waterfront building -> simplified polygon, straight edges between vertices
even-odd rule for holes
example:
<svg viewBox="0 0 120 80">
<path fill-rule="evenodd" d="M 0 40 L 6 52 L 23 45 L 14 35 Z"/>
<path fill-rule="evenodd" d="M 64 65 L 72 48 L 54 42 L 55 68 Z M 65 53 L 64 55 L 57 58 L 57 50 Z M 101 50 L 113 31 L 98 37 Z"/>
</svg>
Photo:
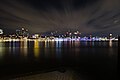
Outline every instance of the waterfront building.
<svg viewBox="0 0 120 80">
<path fill-rule="evenodd" d="M 16 30 L 16 34 L 19 38 L 19 36 L 25 37 L 28 37 L 29 35 L 28 30 L 24 28 L 20 28 L 22 29 L 18 29 Z"/>
</svg>

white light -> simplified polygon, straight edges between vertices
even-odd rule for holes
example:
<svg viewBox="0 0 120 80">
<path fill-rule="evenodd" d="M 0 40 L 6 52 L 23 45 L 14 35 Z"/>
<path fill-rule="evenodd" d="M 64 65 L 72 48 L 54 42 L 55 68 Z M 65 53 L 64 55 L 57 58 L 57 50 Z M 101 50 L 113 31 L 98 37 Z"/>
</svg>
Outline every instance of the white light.
<svg viewBox="0 0 120 80">
<path fill-rule="evenodd" d="M 77 32 L 74 32 L 74 34 L 77 34 Z"/>
<path fill-rule="evenodd" d="M 112 36 L 112 34 L 109 35 Z"/>
<path fill-rule="evenodd" d="M 1 28 L 0 30 L 0 34 L 3 34 L 3 30 Z"/>
</svg>

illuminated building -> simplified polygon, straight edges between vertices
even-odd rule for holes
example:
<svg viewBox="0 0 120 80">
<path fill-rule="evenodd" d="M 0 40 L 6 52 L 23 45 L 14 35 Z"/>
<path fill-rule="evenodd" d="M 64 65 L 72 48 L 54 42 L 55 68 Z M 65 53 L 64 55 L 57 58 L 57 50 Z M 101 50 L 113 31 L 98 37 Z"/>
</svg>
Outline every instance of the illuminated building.
<svg viewBox="0 0 120 80">
<path fill-rule="evenodd" d="M 79 38 L 80 38 L 80 34 L 82 34 L 78 31 L 77 31 L 73 32 L 73 33 L 72 37 Z"/>
<path fill-rule="evenodd" d="M 32 38 L 37 39 L 39 38 L 39 34 L 34 34 L 32 37 Z"/>
<path fill-rule="evenodd" d="M 109 38 L 112 39 L 112 34 L 109 34 Z"/>
<path fill-rule="evenodd" d="M 28 37 L 29 35 L 28 30 L 24 28 L 20 29 L 18 29 L 16 30 L 16 34 L 19 38 L 19 36 L 25 37 Z"/>
</svg>

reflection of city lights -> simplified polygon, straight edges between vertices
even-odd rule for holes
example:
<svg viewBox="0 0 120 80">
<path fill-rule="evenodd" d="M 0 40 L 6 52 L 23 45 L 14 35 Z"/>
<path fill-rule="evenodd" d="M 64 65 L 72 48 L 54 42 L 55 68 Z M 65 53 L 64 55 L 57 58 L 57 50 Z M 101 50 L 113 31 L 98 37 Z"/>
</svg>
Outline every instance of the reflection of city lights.
<svg viewBox="0 0 120 80">
<path fill-rule="evenodd" d="M 24 46 L 23 41 L 20 41 L 20 47 L 23 48 Z"/>
<path fill-rule="evenodd" d="M 26 44 L 28 44 L 26 40 L 22 41 L 20 41 L 21 52 L 25 55 L 23 56 L 27 56 L 28 51 L 27 48 L 28 50 L 28 45 Z"/>
<path fill-rule="evenodd" d="M 39 42 L 40 41 L 36 40 L 34 42 L 34 48 L 39 48 Z"/>
<path fill-rule="evenodd" d="M 22 42 L 24 43 L 24 48 L 27 48 L 27 41 Z"/>
<path fill-rule="evenodd" d="M 51 42 L 51 47 L 54 47 L 55 47 L 54 42 Z M 54 49 L 55 48 L 53 48 L 53 49 Z"/>
<path fill-rule="evenodd" d="M 92 46 L 92 42 L 90 42 L 90 46 Z"/>
<path fill-rule="evenodd" d="M 4 46 L 4 42 L 0 42 L 0 59 L 3 57 L 5 49 L 3 46 Z"/>
<path fill-rule="evenodd" d="M 57 58 L 61 58 L 61 46 L 62 42 L 60 41 L 56 41 L 56 56 Z M 57 48 L 58 48 L 58 49 L 57 50 Z"/>
<path fill-rule="evenodd" d="M 92 42 L 92 46 L 94 46 L 94 42 Z"/>
<path fill-rule="evenodd" d="M 109 41 L 109 46 L 112 47 L 112 40 Z"/>
<path fill-rule="evenodd" d="M 28 51 L 27 48 L 25 48 L 23 49 L 24 53 L 24 56 L 27 56 Z"/>
<path fill-rule="evenodd" d="M 77 41 L 75 43 L 75 47 L 79 47 L 80 43 L 81 42 Z"/>
<path fill-rule="evenodd" d="M 12 45 L 13 53 L 15 53 L 15 49 L 16 51 L 15 47 L 16 47 L 14 40 Z"/>
<path fill-rule="evenodd" d="M 27 41 L 24 41 L 24 49 L 23 47 L 24 51 L 23 49 L 24 53 L 24 56 L 27 56 L 27 49 L 28 45 L 27 47 Z"/>
<path fill-rule="evenodd" d="M 88 44 L 86 40 L 85 44 L 87 47 Z"/>
<path fill-rule="evenodd" d="M 56 48 L 60 47 L 59 46 L 59 41 L 56 41 Z"/>
<path fill-rule="evenodd" d="M 40 41 L 36 40 L 34 42 L 34 55 L 36 58 L 39 57 L 39 42 Z"/>
<path fill-rule="evenodd" d="M 49 47 L 49 41 L 45 41 L 45 47 Z"/>
<path fill-rule="evenodd" d="M 16 46 L 15 43 L 16 45 L 16 42 L 13 42 L 12 46 L 13 44 L 13 48 L 17 47 Z"/>
<path fill-rule="evenodd" d="M 9 42 L 9 50 L 11 53 L 11 42 Z"/>
</svg>

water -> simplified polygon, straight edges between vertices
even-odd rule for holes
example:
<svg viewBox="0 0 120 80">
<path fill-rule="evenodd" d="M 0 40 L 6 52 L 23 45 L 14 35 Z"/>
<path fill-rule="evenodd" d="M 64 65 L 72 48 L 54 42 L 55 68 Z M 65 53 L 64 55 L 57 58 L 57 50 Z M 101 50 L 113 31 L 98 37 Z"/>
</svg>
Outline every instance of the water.
<svg viewBox="0 0 120 80">
<path fill-rule="evenodd" d="M 37 40 L 33 41 L 19 41 L 13 42 L 15 41 L 7 42 L 0 42 L 0 77 L 4 77 L 14 75 L 22 74 L 31 72 L 46 71 L 50 71 L 60 69 L 58 68 L 70 69 L 74 70 L 77 74 L 84 74 L 88 76 L 92 75 L 94 77 L 100 77 L 101 75 L 101 79 L 106 76 L 107 80 L 109 76 L 109 78 L 116 78 L 117 72 L 117 65 L 118 43 L 116 42 L 93 42 L 89 42 L 71 41 L 53 41 L 49 42 L 45 41 L 40 42 Z"/>
</svg>

